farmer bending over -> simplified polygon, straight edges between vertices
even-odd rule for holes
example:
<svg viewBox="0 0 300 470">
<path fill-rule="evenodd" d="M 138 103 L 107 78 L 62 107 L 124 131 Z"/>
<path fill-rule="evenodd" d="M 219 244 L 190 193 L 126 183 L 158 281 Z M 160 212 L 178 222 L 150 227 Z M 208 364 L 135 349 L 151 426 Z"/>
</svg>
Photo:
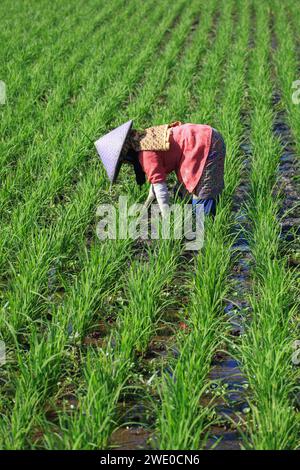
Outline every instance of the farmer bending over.
<svg viewBox="0 0 300 470">
<path fill-rule="evenodd" d="M 95 143 L 97 150 L 111 182 L 115 182 L 122 164 L 128 163 L 133 165 L 135 172 L 137 184 L 142 185 L 145 181 L 145 174 L 151 185 L 145 207 L 149 207 L 156 198 L 163 218 L 168 212 L 169 204 L 169 196 L 166 178 L 169 173 L 175 171 L 178 181 L 183 188 L 185 194 L 191 193 L 193 206 L 204 204 L 204 213 L 215 215 L 217 199 L 224 187 L 224 163 L 226 148 L 222 135 L 215 129 L 208 125 L 187 123 L 183 124 L 179 121 L 164 125 L 159 125 L 141 130 L 132 129 L 133 120 L 130 120 L 102 137 Z"/>
</svg>

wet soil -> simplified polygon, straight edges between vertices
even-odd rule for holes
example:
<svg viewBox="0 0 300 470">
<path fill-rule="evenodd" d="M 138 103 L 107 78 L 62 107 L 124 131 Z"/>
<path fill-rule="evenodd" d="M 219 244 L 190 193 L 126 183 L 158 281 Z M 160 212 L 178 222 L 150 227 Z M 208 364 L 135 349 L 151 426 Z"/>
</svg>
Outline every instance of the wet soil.
<svg viewBox="0 0 300 470">
<path fill-rule="evenodd" d="M 151 448 L 149 441 L 151 434 L 151 432 L 140 426 L 136 427 L 131 427 L 122 427 L 120 428 L 112 434 L 110 446 L 116 450 L 136 450 L 141 449 L 146 450 Z"/>
</svg>

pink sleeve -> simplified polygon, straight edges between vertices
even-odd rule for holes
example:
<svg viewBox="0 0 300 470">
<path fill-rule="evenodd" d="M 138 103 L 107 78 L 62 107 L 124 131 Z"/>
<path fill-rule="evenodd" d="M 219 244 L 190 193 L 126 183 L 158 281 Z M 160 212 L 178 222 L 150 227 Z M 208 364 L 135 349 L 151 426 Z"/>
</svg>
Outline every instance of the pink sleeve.
<svg viewBox="0 0 300 470">
<path fill-rule="evenodd" d="M 139 160 L 142 167 L 147 177 L 148 181 L 152 184 L 164 182 L 166 179 L 166 174 L 159 152 L 146 150 L 139 152 Z"/>
</svg>

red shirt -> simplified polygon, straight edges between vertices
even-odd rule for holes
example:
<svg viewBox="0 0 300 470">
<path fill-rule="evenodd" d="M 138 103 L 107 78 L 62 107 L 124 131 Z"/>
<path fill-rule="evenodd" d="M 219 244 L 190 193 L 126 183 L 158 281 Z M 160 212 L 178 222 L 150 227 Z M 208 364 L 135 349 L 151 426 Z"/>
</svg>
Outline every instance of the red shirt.
<svg viewBox="0 0 300 470">
<path fill-rule="evenodd" d="M 175 170 L 179 182 L 183 183 L 187 190 L 192 193 L 196 186 L 202 174 L 210 148 L 212 132 L 212 127 L 208 125 L 196 124 L 189 123 L 183 124 L 179 121 L 171 128 L 170 137 L 170 149 L 166 151 L 154 151 L 144 150 L 139 152 L 139 160 L 148 180 L 152 184 L 165 181 L 168 174 Z"/>
</svg>

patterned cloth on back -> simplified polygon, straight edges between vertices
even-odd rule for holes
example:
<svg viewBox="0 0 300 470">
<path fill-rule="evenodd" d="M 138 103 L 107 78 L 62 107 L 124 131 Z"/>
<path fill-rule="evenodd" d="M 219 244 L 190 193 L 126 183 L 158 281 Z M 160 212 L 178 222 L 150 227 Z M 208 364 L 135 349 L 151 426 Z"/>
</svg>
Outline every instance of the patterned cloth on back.
<svg viewBox="0 0 300 470">
<path fill-rule="evenodd" d="M 123 146 L 122 151 L 123 155 L 126 155 L 129 149 L 132 148 L 136 151 L 149 150 L 164 151 L 169 150 L 170 146 L 168 129 L 174 125 L 178 124 L 178 120 L 172 123 L 154 126 L 141 130 L 132 129 L 128 134 L 127 138 Z"/>
</svg>

